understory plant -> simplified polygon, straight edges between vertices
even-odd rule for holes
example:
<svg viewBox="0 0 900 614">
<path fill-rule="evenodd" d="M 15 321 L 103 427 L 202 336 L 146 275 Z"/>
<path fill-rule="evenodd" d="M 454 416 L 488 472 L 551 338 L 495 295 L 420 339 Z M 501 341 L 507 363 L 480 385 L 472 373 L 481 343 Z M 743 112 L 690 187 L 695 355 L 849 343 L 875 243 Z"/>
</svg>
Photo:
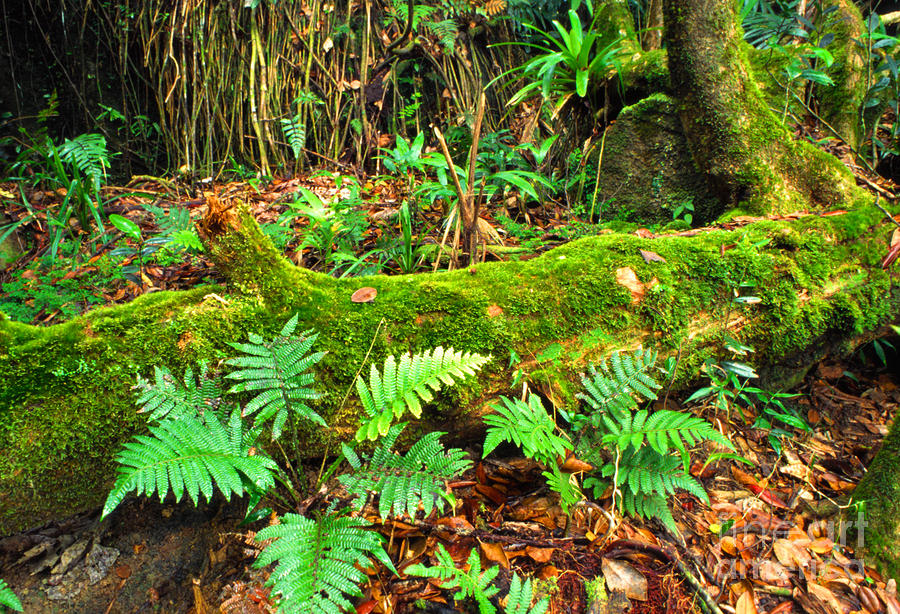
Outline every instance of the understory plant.
<svg viewBox="0 0 900 614">
<path fill-rule="evenodd" d="M 0 610 L 5 611 L 7 608 L 14 611 L 21 612 L 23 611 L 23 607 L 20 601 L 11 588 L 7 585 L 3 579 L 0 579 Z"/>
<path fill-rule="evenodd" d="M 229 344 L 241 354 L 224 362 L 232 370 L 222 379 L 203 363 L 195 374 L 190 368 L 180 380 L 165 368 L 156 368 L 152 380 L 138 379 L 140 412 L 148 414 L 149 434 L 137 436 L 117 454 L 118 476 L 104 506 L 103 517 L 109 515 L 130 492 L 165 497 L 170 491 L 178 501 L 186 494 L 197 505 L 201 495 L 208 501 L 217 489 L 226 497 L 249 495 L 248 514 L 266 494 L 283 498 L 277 484 L 298 500 L 291 462 L 301 455 L 296 437 L 292 440 L 293 460 L 277 441 L 304 424 L 327 429 L 326 420 L 309 405 L 321 396 L 314 388 L 315 376 L 310 370 L 324 355 L 311 350 L 317 336 L 309 331 L 295 335 L 296 315 L 270 340 L 251 333 L 247 342 Z M 257 567 L 276 564 L 268 582 L 282 612 L 338 612 L 352 609 L 349 597 L 361 595 L 359 585 L 367 579 L 363 570 L 373 558 L 394 571 L 380 537 L 359 513 L 373 496 L 378 496 L 378 509 L 382 518 L 442 510 L 454 501 L 443 484 L 472 466 L 460 449 L 445 449 L 437 432 L 424 435 L 403 455 L 393 449 L 406 424 L 394 422 L 408 412 L 418 416 L 435 391 L 463 380 L 489 361 L 487 357 L 438 347 L 429 351 L 388 358 L 380 370 L 373 365 L 368 381 L 357 378 L 356 387 L 365 412 L 357 436 L 359 440 L 382 438 L 370 456 L 355 449 L 355 445 L 342 444 L 342 455 L 351 470 L 337 478 L 350 495 L 350 505 L 338 510 L 338 501 L 310 515 L 286 513 L 256 535 L 257 541 L 267 543 L 255 562 Z M 280 449 L 284 468 L 269 452 Z M 226 390 L 223 381 L 236 382 Z"/>
<path fill-rule="evenodd" d="M 587 490 L 597 499 L 610 489 L 619 512 L 658 519 L 674 533 L 678 530 L 667 502 L 678 489 L 684 489 L 706 503 L 709 499 L 702 486 L 689 472 L 690 448 L 704 441 L 710 441 L 734 451 L 733 445 L 708 422 L 689 413 L 665 409 L 651 411 L 644 406 L 655 400 L 660 386 L 651 374 L 656 368 L 656 353 L 638 348 L 634 353 L 616 352 L 582 378 L 583 391 L 576 396 L 583 402 L 578 411 L 559 413 L 570 424 L 567 430 L 562 430 L 544 408 L 539 397 L 531 393 L 527 400 L 501 398 L 502 405 L 494 405 L 496 413 L 485 418 L 488 428 L 483 454 L 487 455 L 502 441 L 512 442 L 546 468 L 544 475 L 551 489 L 559 493 L 564 512 L 582 500 Z M 579 470 L 567 469 L 566 461 L 571 454 L 583 462 L 574 465 Z"/>
</svg>

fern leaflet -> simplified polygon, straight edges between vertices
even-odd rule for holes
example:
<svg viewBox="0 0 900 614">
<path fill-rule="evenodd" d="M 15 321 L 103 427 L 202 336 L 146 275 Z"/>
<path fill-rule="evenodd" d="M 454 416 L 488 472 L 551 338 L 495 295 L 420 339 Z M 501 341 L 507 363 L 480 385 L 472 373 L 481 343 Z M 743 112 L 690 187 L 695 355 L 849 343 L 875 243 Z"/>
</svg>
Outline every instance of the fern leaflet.
<svg viewBox="0 0 900 614">
<path fill-rule="evenodd" d="M 656 356 L 653 351 L 638 349 L 632 355 L 622 352 L 614 352 L 608 359 L 603 361 L 599 372 L 593 365 L 590 370 L 591 378 L 582 377 L 582 383 L 587 394 L 581 393 L 576 395 L 596 411 L 608 411 L 617 414 L 637 407 L 636 396 L 648 400 L 657 399 L 656 391 L 662 387 L 647 373 L 655 364 Z"/>
<path fill-rule="evenodd" d="M 263 567 L 277 561 L 277 565 L 268 582 L 278 596 L 280 611 L 287 613 L 337 614 L 353 608 L 346 595 L 362 595 L 359 584 L 365 582 L 367 575 L 360 569 L 370 565 L 370 557 L 374 557 L 390 569 L 395 570 L 382 545 L 382 539 L 376 532 L 365 530 L 370 525 L 365 519 L 329 516 L 316 520 L 309 519 L 297 514 L 289 513 L 280 518 L 280 524 L 269 526 L 256 535 L 256 541 L 275 540 L 258 555 L 255 567 Z"/>
<path fill-rule="evenodd" d="M 21 612 L 23 611 L 23 607 L 20 601 L 16 595 L 3 579 L 0 579 L 0 609 L 8 608 L 14 611 Z"/>
<path fill-rule="evenodd" d="M 182 385 L 176 380 L 167 368 L 154 367 L 154 382 L 138 377 L 138 382 L 135 388 L 142 391 L 136 402 L 141 406 L 138 413 L 149 413 L 148 421 L 159 421 L 172 414 L 172 418 L 184 415 L 203 415 L 207 409 L 217 410 L 221 402 L 222 391 L 217 378 L 211 376 L 207 362 L 201 362 L 198 377 L 199 383 L 195 379 L 191 368 L 186 369 Z"/>
<path fill-rule="evenodd" d="M 407 408 L 416 418 L 422 414 L 421 401 L 430 402 L 433 398 L 433 391 L 439 390 L 442 384 L 449 386 L 470 375 L 485 364 L 490 358 L 473 353 L 456 352 L 453 348 L 444 349 L 440 346 L 429 351 L 413 354 L 408 353 L 401 356 L 399 362 L 391 355 L 384 363 L 382 373 L 372 364 L 368 386 L 363 378 L 357 378 L 356 385 L 358 396 L 369 419 L 363 422 L 356 434 L 357 441 L 370 440 L 386 435 L 393 421 L 401 417 Z"/>
<path fill-rule="evenodd" d="M 527 404 L 519 399 L 511 400 L 504 396 L 499 397 L 503 405 L 492 405 L 496 413 L 483 417 L 488 427 L 483 449 L 483 459 L 503 441 L 510 442 L 521 448 L 526 456 L 548 465 L 555 464 L 557 457 L 565 455 L 567 450 L 572 450 L 572 444 L 556 434 L 556 424 L 546 411 L 538 395 L 530 394 Z"/>
<path fill-rule="evenodd" d="M 380 495 L 378 507 L 381 518 L 406 513 L 413 519 L 421 503 L 426 517 L 436 508 L 443 511 L 445 502 L 453 504 L 453 497 L 444 487 L 445 482 L 471 467 L 472 463 L 465 458 L 465 453 L 458 449 L 445 450 L 439 439 L 445 433 L 435 432 L 428 433 L 416 442 L 405 455 L 398 455 L 391 450 L 406 424 L 400 424 L 392 427 L 374 453 L 369 463 L 365 465 L 353 450 L 345 445 L 344 454 L 355 473 L 339 476 L 339 481 L 355 499 L 357 509 L 362 509 L 369 493 Z"/>
<path fill-rule="evenodd" d="M 300 120 L 300 115 L 299 113 L 291 117 L 280 119 L 281 126 L 288 144 L 291 149 L 295 159 L 299 159 L 302 154 L 306 141 L 306 126 Z"/>
<path fill-rule="evenodd" d="M 58 149 L 60 158 L 74 168 L 80 173 L 91 180 L 95 192 L 99 192 L 101 180 L 109 163 L 106 140 L 101 134 L 82 134 L 73 139 L 67 139 Z"/>
<path fill-rule="evenodd" d="M 319 399 L 322 395 L 310 387 L 314 380 L 314 374 L 304 372 L 322 359 L 324 352 L 306 354 L 319 336 L 308 331 L 297 337 L 292 336 L 298 321 L 297 313 L 285 325 L 278 336 L 268 342 L 258 335 L 249 334 L 249 343 L 228 343 L 235 349 L 244 352 L 246 356 L 229 359 L 226 364 L 242 369 L 230 373 L 225 377 L 242 381 L 230 388 L 228 392 L 260 391 L 243 409 L 244 416 L 259 412 L 255 420 L 255 427 L 274 416 L 272 427 L 272 439 L 279 438 L 290 412 L 322 426 L 326 425 L 324 419 L 303 401 Z"/>
<path fill-rule="evenodd" d="M 410 566 L 405 569 L 405 574 L 431 578 L 439 578 L 447 581 L 445 587 L 449 589 L 456 588 L 460 589 L 453 596 L 458 600 L 468 597 L 473 597 L 477 603 L 480 614 L 494 614 L 496 609 L 489 599 L 500 590 L 490 584 L 499 572 L 499 566 L 493 566 L 482 572 L 480 558 L 476 548 L 471 551 L 466 564 L 469 570 L 465 571 L 457 568 L 452 558 L 443 545 L 439 544 L 435 554 L 438 564 L 429 568 L 419 563 Z"/>
<path fill-rule="evenodd" d="M 533 594 L 532 580 L 529 578 L 523 582 L 517 573 L 513 573 L 506 604 L 504 609 L 507 614 L 544 614 L 548 608 L 549 604 L 549 597 L 544 597 L 532 606 Z"/>
<path fill-rule="evenodd" d="M 231 414 L 227 425 L 223 425 L 214 415 L 208 414 L 205 421 L 186 415 L 150 427 L 150 436 L 137 436 L 135 441 L 127 443 L 115 459 L 119 464 L 117 480 L 104 505 L 103 516 L 107 515 L 120 504 L 128 492 L 134 490 L 138 495 L 158 493 L 161 501 L 171 489 L 178 501 L 186 491 L 196 506 L 200 492 L 208 501 L 212 496 L 214 483 L 229 500 L 232 493 L 241 496 L 248 490 L 265 491 L 274 487 L 274 475 L 279 469 L 271 458 L 251 452 L 258 431 L 245 432 L 240 413 L 236 408 Z"/>
</svg>

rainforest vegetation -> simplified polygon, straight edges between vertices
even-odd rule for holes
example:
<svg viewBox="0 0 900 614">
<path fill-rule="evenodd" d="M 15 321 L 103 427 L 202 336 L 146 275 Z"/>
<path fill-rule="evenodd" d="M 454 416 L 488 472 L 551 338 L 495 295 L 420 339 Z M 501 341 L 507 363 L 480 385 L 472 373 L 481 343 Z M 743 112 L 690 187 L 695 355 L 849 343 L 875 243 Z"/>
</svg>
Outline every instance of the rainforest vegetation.
<svg viewBox="0 0 900 614">
<path fill-rule="evenodd" d="M 0 579 L 0 609 L 25 610 L 51 598 L 73 606 L 75 571 L 95 563 L 106 527 L 124 523 L 135 494 L 193 503 L 239 499 L 249 559 L 237 584 L 207 570 L 182 586 L 197 612 L 219 611 L 389 613 L 438 603 L 487 612 L 623 611 L 620 599 L 646 611 L 900 611 L 894 579 L 900 576 L 900 427 L 890 428 L 899 401 L 897 372 L 900 138 L 899 6 L 875 0 L 164 0 L 25 0 L 3 6 L 0 89 Z M 77 513 L 89 514 L 91 539 L 51 539 L 47 530 Z M 108 612 L 128 610 L 130 566 L 119 565 Z"/>
</svg>

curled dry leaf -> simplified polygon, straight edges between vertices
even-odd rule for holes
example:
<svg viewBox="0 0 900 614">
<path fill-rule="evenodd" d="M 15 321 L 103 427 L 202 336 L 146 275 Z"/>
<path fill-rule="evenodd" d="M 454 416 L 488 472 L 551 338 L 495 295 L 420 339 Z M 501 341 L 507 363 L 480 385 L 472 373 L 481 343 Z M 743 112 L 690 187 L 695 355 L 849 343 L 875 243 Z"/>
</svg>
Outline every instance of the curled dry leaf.
<svg viewBox="0 0 900 614">
<path fill-rule="evenodd" d="M 765 560 L 759 566 L 759 571 L 760 579 L 768 584 L 781 587 L 785 587 L 790 586 L 790 574 L 784 566 L 776 562 L 769 560 Z"/>
<path fill-rule="evenodd" d="M 373 302 L 377 294 L 377 289 L 370 287 L 362 287 L 355 291 L 351 296 L 351 301 L 354 303 L 366 303 Z"/>
<path fill-rule="evenodd" d="M 633 566 L 627 562 L 614 559 L 603 558 L 601 565 L 607 587 L 610 591 L 622 590 L 627 598 L 646 602 L 648 591 L 648 580 Z"/>
<path fill-rule="evenodd" d="M 654 252 L 641 249 L 640 253 L 643 258 L 647 263 L 652 262 L 659 262 L 666 263 L 666 259 L 659 255 Z"/>
</svg>

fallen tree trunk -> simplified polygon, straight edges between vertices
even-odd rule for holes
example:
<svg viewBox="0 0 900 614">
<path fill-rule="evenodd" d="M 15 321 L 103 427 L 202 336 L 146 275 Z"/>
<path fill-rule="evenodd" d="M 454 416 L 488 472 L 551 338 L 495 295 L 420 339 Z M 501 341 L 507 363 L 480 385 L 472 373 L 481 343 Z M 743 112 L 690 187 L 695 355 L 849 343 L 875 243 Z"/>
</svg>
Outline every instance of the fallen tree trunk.
<svg viewBox="0 0 900 614">
<path fill-rule="evenodd" d="M 682 355 L 676 388 L 695 378 L 704 359 L 720 351 L 723 330 L 756 348 L 755 365 L 773 381 L 791 382 L 823 354 L 898 316 L 900 297 L 879 262 L 891 230 L 879 209 L 868 207 L 838 215 L 762 221 L 683 236 L 664 235 L 653 238 L 611 233 L 579 240 L 525 262 L 490 263 L 448 273 L 338 280 L 294 266 L 279 255 L 244 208 L 212 205 L 200 229 L 209 254 L 229 280 L 228 286 L 149 294 L 128 305 L 94 310 L 68 323 L 41 329 L 0 318 L 0 464 L 0 536 L 99 504 L 114 475 L 111 459 L 122 442 L 143 427 L 130 390 L 137 374 L 147 375 L 155 364 L 178 371 L 200 359 L 218 360 L 231 354 L 225 342 L 245 339 L 248 332 L 271 333 L 297 312 L 302 326 L 320 331 L 318 349 L 329 351 L 318 371 L 317 386 L 330 394 L 316 410 L 338 424 L 354 425 L 352 410 L 335 414 L 371 346 L 371 361 L 380 362 L 386 355 L 441 345 L 493 355 L 494 360 L 475 381 L 441 398 L 427 418 L 428 425 L 452 432 L 479 422 L 473 419 L 494 395 L 509 392 L 509 351 L 515 351 L 529 380 L 560 404 L 572 403 L 578 371 L 613 350 L 643 345 Z M 754 284 L 759 305 L 734 305 L 734 291 L 742 284 Z M 378 290 L 374 303 L 352 303 L 351 294 L 364 285 Z M 303 432 L 310 454 L 322 451 L 322 432 Z"/>
</svg>

